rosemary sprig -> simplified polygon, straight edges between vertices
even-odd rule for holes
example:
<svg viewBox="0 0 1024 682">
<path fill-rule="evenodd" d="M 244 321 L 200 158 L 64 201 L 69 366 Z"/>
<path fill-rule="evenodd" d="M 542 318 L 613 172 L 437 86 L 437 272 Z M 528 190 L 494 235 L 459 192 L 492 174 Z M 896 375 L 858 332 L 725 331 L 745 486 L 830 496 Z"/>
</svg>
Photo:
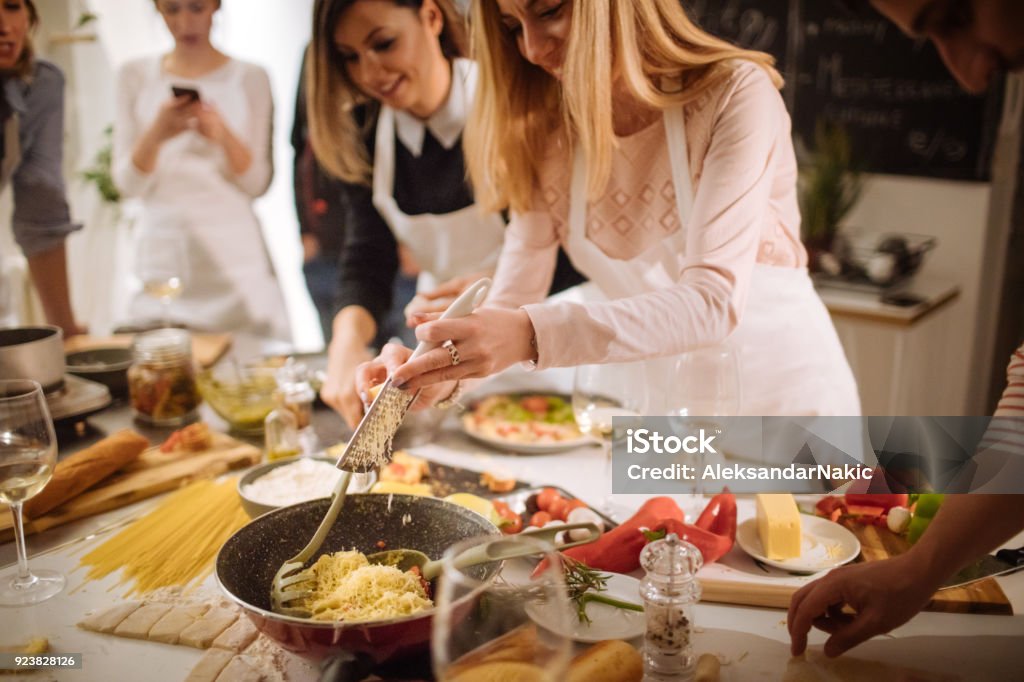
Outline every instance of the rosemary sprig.
<svg viewBox="0 0 1024 682">
<path fill-rule="evenodd" d="M 641 612 L 644 608 L 638 604 L 627 602 L 597 593 L 607 591 L 607 582 L 611 575 L 600 572 L 573 558 L 562 554 L 562 563 L 565 581 L 569 597 L 575 603 L 579 622 L 590 624 L 591 620 L 586 611 L 587 604 L 594 602 L 602 603 L 617 608 Z"/>
</svg>

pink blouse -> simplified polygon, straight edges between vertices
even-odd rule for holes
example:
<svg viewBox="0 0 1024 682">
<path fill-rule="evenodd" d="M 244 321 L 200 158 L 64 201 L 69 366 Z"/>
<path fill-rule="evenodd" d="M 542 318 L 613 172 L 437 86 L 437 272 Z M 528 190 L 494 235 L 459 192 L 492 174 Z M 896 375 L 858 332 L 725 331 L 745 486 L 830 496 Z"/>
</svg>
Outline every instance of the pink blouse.
<svg viewBox="0 0 1024 682">
<path fill-rule="evenodd" d="M 506 307 L 524 306 L 532 321 L 538 342 L 538 368 L 633 360 L 669 355 L 720 341 L 734 329 L 742 315 L 754 263 L 804 269 L 808 259 L 799 238 L 800 220 L 796 194 L 797 167 L 790 135 L 790 120 L 779 93 L 764 70 L 750 62 L 737 62 L 734 73 L 722 85 L 685 108 L 686 131 L 695 199 L 689 225 L 679 225 L 664 126 L 661 120 L 630 136 L 618 139 L 609 186 L 598 201 L 587 203 L 586 237 L 611 258 L 629 259 L 681 228 L 693 231 L 686 236 L 687 252 L 675 286 L 623 299 L 594 303 L 542 302 L 550 283 L 558 245 L 567 243 L 571 157 L 565 149 L 554 149 L 540 170 L 534 209 L 512 216 L 488 304 Z"/>
</svg>

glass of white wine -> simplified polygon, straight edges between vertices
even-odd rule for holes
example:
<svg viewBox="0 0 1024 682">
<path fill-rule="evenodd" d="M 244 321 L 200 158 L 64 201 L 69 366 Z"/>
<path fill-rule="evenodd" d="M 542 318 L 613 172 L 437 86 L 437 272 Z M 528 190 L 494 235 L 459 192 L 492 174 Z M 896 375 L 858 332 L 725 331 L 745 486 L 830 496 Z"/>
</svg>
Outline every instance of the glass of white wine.
<svg viewBox="0 0 1024 682">
<path fill-rule="evenodd" d="M 23 503 L 40 492 L 50 480 L 56 462 L 57 446 L 53 425 L 41 387 L 37 382 L 26 380 L 0 380 L 0 501 L 10 505 L 13 513 L 18 562 L 14 575 L 0 576 L 0 606 L 25 606 L 43 601 L 59 593 L 65 585 L 65 577 L 57 572 L 46 570 L 29 571 L 24 534 L 22 508 Z"/>
<path fill-rule="evenodd" d="M 610 512 L 613 474 L 611 454 L 614 437 L 613 417 L 635 417 L 642 414 L 646 401 L 645 371 L 644 364 L 640 362 L 628 363 L 614 363 L 578 366 L 575 371 L 572 402 L 576 422 L 582 432 L 599 442 L 603 448 L 605 465 L 604 475 L 608 485 L 608 495 L 605 500 L 606 511 Z"/>
<path fill-rule="evenodd" d="M 706 434 L 719 435 L 723 432 L 720 417 L 738 416 L 740 409 L 740 387 L 739 364 L 736 351 L 726 343 L 693 350 L 682 354 L 676 360 L 672 373 L 673 394 L 670 399 L 668 413 L 673 429 L 683 435 L 697 437 L 702 429 Z M 693 455 L 696 476 L 692 494 L 684 504 L 688 519 L 694 518 L 703 510 L 704 502 L 703 478 L 704 458 L 700 453 Z"/>
<path fill-rule="evenodd" d="M 135 266 L 137 276 L 141 282 L 144 293 L 158 300 L 161 305 L 161 322 L 166 326 L 170 324 L 170 309 L 172 302 L 181 296 L 184 290 L 188 276 L 188 262 L 185 246 L 185 236 L 172 229 L 154 229 L 142 235 L 137 244 Z"/>
</svg>

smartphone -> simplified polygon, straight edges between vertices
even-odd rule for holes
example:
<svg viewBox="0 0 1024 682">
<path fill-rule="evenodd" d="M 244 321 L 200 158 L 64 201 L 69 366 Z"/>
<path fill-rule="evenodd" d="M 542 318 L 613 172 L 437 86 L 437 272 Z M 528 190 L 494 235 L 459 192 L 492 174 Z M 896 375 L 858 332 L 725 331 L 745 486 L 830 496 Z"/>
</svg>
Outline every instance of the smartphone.
<svg viewBox="0 0 1024 682">
<path fill-rule="evenodd" d="M 190 102 L 198 102 L 200 99 L 199 91 L 195 88 L 182 86 L 172 85 L 171 89 L 174 97 L 188 96 Z"/>
</svg>

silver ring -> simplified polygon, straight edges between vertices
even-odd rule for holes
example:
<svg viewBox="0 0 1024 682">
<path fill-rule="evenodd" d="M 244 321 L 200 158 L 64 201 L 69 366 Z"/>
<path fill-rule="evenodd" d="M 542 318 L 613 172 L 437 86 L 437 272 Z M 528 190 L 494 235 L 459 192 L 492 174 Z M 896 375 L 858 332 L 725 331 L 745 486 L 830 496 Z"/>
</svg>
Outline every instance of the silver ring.
<svg viewBox="0 0 1024 682">
<path fill-rule="evenodd" d="M 461 360 L 459 352 L 454 343 L 451 339 L 444 341 L 441 347 L 447 350 L 450 356 L 452 366 L 456 366 L 460 364 Z"/>
</svg>

